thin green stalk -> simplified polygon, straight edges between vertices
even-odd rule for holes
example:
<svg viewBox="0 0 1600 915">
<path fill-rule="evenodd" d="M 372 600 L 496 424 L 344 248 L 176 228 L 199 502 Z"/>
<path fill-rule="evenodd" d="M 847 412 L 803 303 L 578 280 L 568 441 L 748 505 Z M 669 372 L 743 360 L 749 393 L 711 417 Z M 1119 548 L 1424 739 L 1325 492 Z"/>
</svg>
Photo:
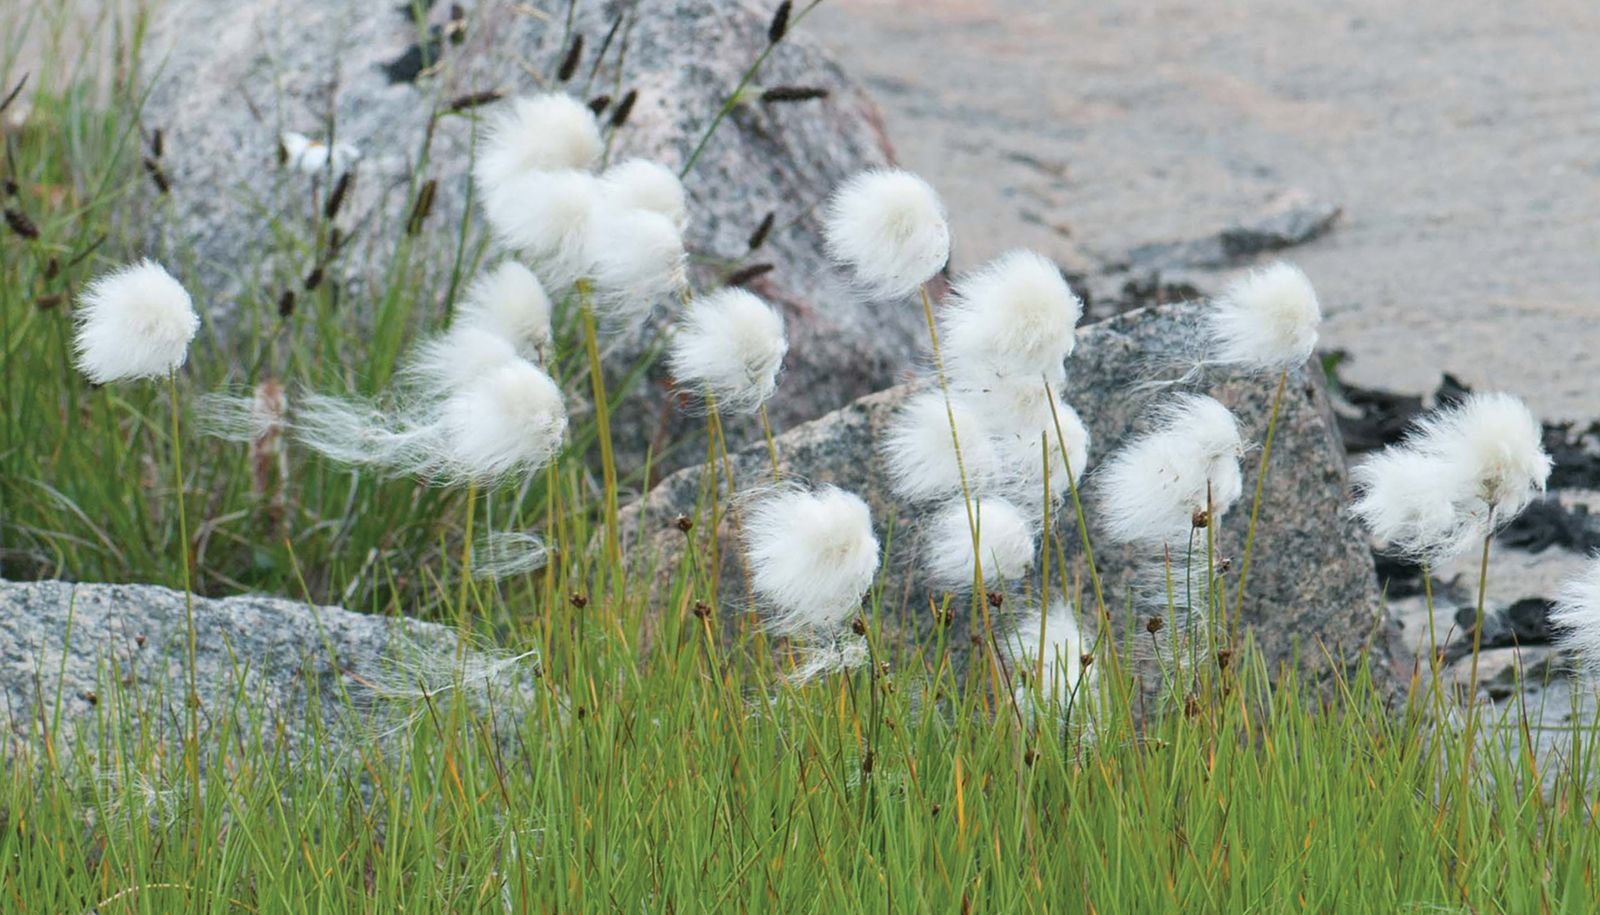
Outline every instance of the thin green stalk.
<svg viewBox="0 0 1600 915">
<path fill-rule="evenodd" d="M 767 407 L 764 402 L 759 409 L 759 414 L 763 429 L 764 435 L 770 458 L 774 483 L 781 482 L 781 474 L 778 453 Z"/>
<path fill-rule="evenodd" d="M 598 340 L 598 335 L 593 306 L 593 288 L 587 279 L 580 279 L 577 284 L 591 378 L 598 438 L 601 450 L 604 497 L 604 519 L 606 556 L 617 585 L 622 583 L 621 566 L 622 560 L 618 527 L 619 519 L 617 475 L 609 419 L 609 407 Z"/>
<path fill-rule="evenodd" d="M 1273 400 L 1261 458 L 1259 463 L 1255 490 L 1247 533 L 1246 543 L 1241 563 L 1240 575 L 1236 595 L 1235 618 L 1241 617 L 1246 585 L 1251 563 L 1255 533 L 1266 477 L 1287 380 L 1288 372 L 1286 367 L 1280 375 Z"/>
<path fill-rule="evenodd" d="M 188 731 L 185 743 L 185 764 L 189 771 L 193 793 L 195 841 L 202 841 L 203 809 L 201 802 L 199 747 L 199 700 L 196 674 L 197 642 L 194 618 L 192 573 L 190 568 L 189 543 L 186 514 L 185 488 L 180 431 L 180 411 L 175 368 L 168 373 L 171 431 L 179 533 L 180 563 L 184 587 L 187 657 L 188 694 L 185 698 Z"/>
</svg>

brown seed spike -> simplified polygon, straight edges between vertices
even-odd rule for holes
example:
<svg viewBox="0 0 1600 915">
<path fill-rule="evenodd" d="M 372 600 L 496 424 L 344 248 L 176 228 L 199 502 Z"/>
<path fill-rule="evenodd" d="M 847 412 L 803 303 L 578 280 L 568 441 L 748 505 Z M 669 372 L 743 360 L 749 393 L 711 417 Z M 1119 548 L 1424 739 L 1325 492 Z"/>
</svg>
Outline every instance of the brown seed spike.
<svg viewBox="0 0 1600 915">
<path fill-rule="evenodd" d="M 7 224 L 17 235 L 29 240 L 37 239 L 40 233 L 36 225 L 22 211 L 12 208 L 7 208 L 4 212 L 4 217 Z"/>
<path fill-rule="evenodd" d="M 867 631 L 867 627 L 865 621 L 858 617 L 852 621 L 851 626 L 852 632 L 859 636 L 864 636 Z"/>
<path fill-rule="evenodd" d="M 420 234 L 423 224 L 431 213 L 434 199 L 437 189 L 437 179 L 429 179 L 423 186 L 418 196 L 408 219 L 406 231 L 407 235 L 414 237 Z"/>
<path fill-rule="evenodd" d="M 305 279 L 303 285 L 306 292 L 311 292 L 318 288 L 322 283 L 325 277 L 324 267 L 319 264 L 314 267 Z"/>
<path fill-rule="evenodd" d="M 686 515 L 679 515 L 675 520 L 674 525 L 680 532 L 689 533 L 693 528 L 694 524 L 692 519 Z"/>
<path fill-rule="evenodd" d="M 1191 521 L 1192 527 L 1196 529 L 1203 529 L 1209 527 L 1209 514 L 1205 511 L 1201 510 L 1197 510 L 1192 514 Z"/>
<path fill-rule="evenodd" d="M 637 90 L 630 89 L 618 104 L 611 117 L 610 126 L 615 130 L 625 125 L 638 98 Z"/>
<path fill-rule="evenodd" d="M 557 77 L 559 82 L 565 82 L 571 79 L 581 61 L 584 44 L 584 36 L 580 33 L 573 35 L 573 40 L 558 70 Z"/>
<path fill-rule="evenodd" d="M 788 29 L 792 7 L 792 0 L 783 0 L 778 7 L 769 25 L 768 32 L 769 44 L 777 45 L 785 36 Z"/>
<path fill-rule="evenodd" d="M 584 595 L 574 592 L 570 597 L 570 602 L 575 608 L 582 609 L 587 606 L 588 598 Z"/>
<path fill-rule="evenodd" d="M 771 263 L 758 263 L 738 270 L 729 275 L 724 284 L 731 287 L 744 286 L 775 269 L 775 265 Z"/>
<path fill-rule="evenodd" d="M 821 87 L 789 86 L 778 86 L 764 90 L 760 97 L 760 101 L 767 104 L 780 103 L 795 103 L 823 99 L 829 97 L 829 90 Z"/>
<path fill-rule="evenodd" d="M 163 170 L 155 158 L 145 157 L 142 162 L 144 169 L 155 185 L 159 194 L 164 195 L 170 193 L 171 185 Z"/>
<path fill-rule="evenodd" d="M 748 243 L 748 250 L 754 251 L 763 245 L 772 231 L 775 221 L 775 211 L 768 211 L 749 238 Z"/>
<path fill-rule="evenodd" d="M 468 93 L 457 97 L 449 103 L 448 108 L 451 112 L 459 112 L 469 110 L 498 100 L 504 97 L 504 91 L 496 89 Z"/>
<path fill-rule="evenodd" d="M 277 304 L 278 314 L 281 319 L 287 319 L 291 317 L 295 310 L 297 299 L 296 292 L 292 289 L 286 289 L 281 295 Z"/>
<path fill-rule="evenodd" d="M 986 594 L 987 602 L 991 608 L 1000 608 L 1004 601 L 1004 595 L 996 591 L 991 591 Z"/>
<path fill-rule="evenodd" d="M 1161 631 L 1164 625 L 1164 621 L 1162 617 L 1157 616 L 1153 616 L 1148 619 L 1145 627 L 1147 632 L 1153 635 Z"/>
<path fill-rule="evenodd" d="M 602 94 L 591 99 L 588 104 L 589 108 L 597 118 L 610 106 L 612 100 L 610 95 Z"/>
<path fill-rule="evenodd" d="M 324 210 L 324 218 L 331 221 L 337 214 L 342 207 L 354 180 L 354 173 L 350 171 L 345 171 L 340 176 L 325 203 Z"/>
</svg>

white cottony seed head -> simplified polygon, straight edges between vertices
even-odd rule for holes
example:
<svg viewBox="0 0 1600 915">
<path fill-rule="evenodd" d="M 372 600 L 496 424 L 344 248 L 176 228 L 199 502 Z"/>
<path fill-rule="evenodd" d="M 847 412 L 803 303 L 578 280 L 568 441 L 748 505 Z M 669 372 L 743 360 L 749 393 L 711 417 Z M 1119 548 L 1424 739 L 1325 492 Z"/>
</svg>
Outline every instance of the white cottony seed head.
<svg viewBox="0 0 1600 915">
<path fill-rule="evenodd" d="M 454 320 L 453 327 L 473 327 L 504 338 L 525 358 L 545 352 L 551 343 L 551 302 L 538 278 L 527 268 L 513 261 L 506 261 L 479 276 L 469 289 Z"/>
<path fill-rule="evenodd" d="M 847 267 L 866 293 L 877 300 L 907 296 L 938 272 L 948 259 L 950 236 L 944 208 L 934 190 L 920 178 L 901 170 L 877 169 L 855 175 L 832 196 L 825 218 L 825 242 L 830 258 Z"/>
<path fill-rule="evenodd" d="M 973 408 L 967 400 L 959 397 L 952 400 L 947 412 L 944 394 L 937 389 L 915 394 L 896 412 L 882 440 L 880 449 L 894 492 L 908 501 L 918 502 L 944 498 L 962 491 L 961 469 L 957 461 L 950 419 L 953 413 L 969 490 L 981 491 L 998 476 L 999 470 L 991 433 L 981 411 Z"/>
<path fill-rule="evenodd" d="M 944 307 L 942 345 L 950 372 L 960 385 L 986 385 L 998 380 L 1037 382 L 1042 378 L 1056 378 L 1075 343 L 1075 326 L 1082 313 L 1082 303 L 1072 292 L 1055 263 L 1031 251 L 1014 251 L 956 283 L 954 298 Z"/>
<path fill-rule="evenodd" d="M 978 543 L 975 551 L 965 498 L 958 497 L 951 500 L 936 513 L 924 530 L 925 566 L 932 582 L 938 586 L 953 590 L 969 589 L 975 584 L 976 558 L 981 557 L 985 587 L 1019 579 L 1032 567 L 1036 548 L 1034 524 L 1026 513 L 1011 502 L 998 498 L 973 498 L 972 509 L 978 528 Z"/>
<path fill-rule="evenodd" d="M 520 358 L 492 370 L 445 401 L 440 410 L 437 467 L 431 475 L 445 480 L 490 483 L 513 473 L 531 473 L 553 460 L 564 442 L 567 418 L 560 389 L 546 373 Z"/>
<path fill-rule="evenodd" d="M 607 168 L 600 177 L 607 203 L 622 209 L 643 209 L 666 216 L 681 230 L 687 225 L 687 205 L 685 191 L 676 173 L 657 162 L 639 158 L 632 158 Z"/>
<path fill-rule="evenodd" d="M 778 490 L 751 503 L 744 521 L 745 552 L 755 593 L 765 606 L 769 630 L 779 634 L 826 634 L 838 629 L 859 612 L 861 600 L 870 586 L 879 566 L 879 544 L 873 532 L 869 508 L 858 496 L 833 487 L 824 487 L 812 492 L 799 489 Z"/>
<path fill-rule="evenodd" d="M 612 328 L 630 327 L 646 317 L 658 302 L 677 295 L 687 284 L 686 258 L 681 233 L 671 219 L 659 213 L 647 210 L 619 210 L 607 207 L 591 227 L 590 249 L 596 308 Z"/>
<path fill-rule="evenodd" d="M 668 356 L 672 374 L 680 385 L 694 387 L 710 394 L 719 410 L 738 413 L 753 412 L 773 394 L 787 348 L 782 317 L 762 299 L 743 289 L 728 288 L 691 301 L 677 327 Z"/>
<path fill-rule="evenodd" d="M 1559 630 L 1558 641 L 1565 650 L 1574 656 L 1591 676 L 1600 675 L 1600 557 L 1591 557 L 1582 572 L 1563 586 L 1557 597 L 1550 621 Z"/>
<path fill-rule="evenodd" d="M 1249 274 L 1232 284 L 1215 303 L 1208 316 L 1210 333 L 1220 361 L 1262 369 L 1284 369 L 1304 363 L 1311 355 L 1317 343 L 1321 312 L 1315 291 L 1306 275 L 1292 264 L 1280 262 Z"/>
<path fill-rule="evenodd" d="M 588 107 L 571 97 L 556 93 L 513 99 L 490 119 L 486 135 L 474 166 L 474 173 L 480 194 L 487 200 L 499 195 L 513 181 L 536 171 L 589 170 L 601 156 L 604 146 L 595 117 Z"/>
<path fill-rule="evenodd" d="M 1121 448 L 1095 475 L 1105 531 L 1114 541 L 1179 546 L 1185 543 L 1195 516 L 1204 514 L 1210 506 L 1215 518 L 1221 518 L 1242 493 L 1242 477 L 1238 463 L 1244 448 L 1234 416 L 1220 403 L 1207 396 L 1185 395 L 1174 398 L 1158 410 L 1156 428 Z"/>
<path fill-rule="evenodd" d="M 162 376 L 184 365 L 188 346 L 200 324 L 187 291 L 160 265 L 149 259 L 96 278 L 86 289 L 77 302 L 75 347 L 78 368 L 90 381 L 102 384 L 122 380 Z"/>
<path fill-rule="evenodd" d="M 485 217 L 500 244 L 528 256 L 540 271 L 542 278 L 554 288 L 566 287 L 590 271 L 597 214 L 601 207 L 601 196 L 598 181 L 593 175 L 577 170 L 526 173 L 507 180 L 499 190 L 482 198 Z"/>
<path fill-rule="evenodd" d="M 1043 701 L 1059 705 L 1082 698 L 1087 708 L 1089 702 L 1082 692 L 1094 667 L 1085 668 L 1082 660 L 1089 647 L 1082 634 L 1071 603 L 1054 597 L 1043 619 L 1036 606 L 1017 615 L 1000 643 L 1017 680 L 1020 673 L 1037 676 L 1041 656 L 1043 660 L 1043 681 L 1036 686 Z M 1019 683 L 1016 691 L 1020 708 L 1031 708 L 1032 696 L 1027 687 Z"/>
</svg>

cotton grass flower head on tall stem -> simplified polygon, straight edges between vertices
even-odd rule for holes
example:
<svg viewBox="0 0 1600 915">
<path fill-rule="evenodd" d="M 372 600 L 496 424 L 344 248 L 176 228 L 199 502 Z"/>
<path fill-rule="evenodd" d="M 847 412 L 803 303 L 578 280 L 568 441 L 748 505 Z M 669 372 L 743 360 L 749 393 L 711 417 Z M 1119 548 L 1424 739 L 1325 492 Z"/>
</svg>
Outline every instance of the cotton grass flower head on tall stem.
<svg viewBox="0 0 1600 915">
<path fill-rule="evenodd" d="M 767 629 L 776 634 L 828 638 L 859 612 L 861 603 L 879 567 L 880 552 L 867 504 L 858 496 L 830 485 L 810 491 L 796 487 L 779 488 L 754 498 L 744 517 L 744 550 L 755 594 L 766 610 Z"/>
<path fill-rule="evenodd" d="M 970 399 L 954 398 L 947 413 L 945 397 L 940 390 L 928 390 L 912 395 L 894 415 L 881 441 L 880 451 L 893 491 L 908 502 L 922 502 L 945 498 L 962 492 L 962 479 L 951 434 L 950 415 L 954 416 L 969 488 L 978 492 L 986 491 L 988 481 L 1000 478 L 1000 465 L 993 443 L 993 437 L 983 411 Z"/>
<path fill-rule="evenodd" d="M 1090 433 L 1077 412 L 1065 402 L 1065 385 L 1053 382 L 1047 385 L 1040 377 L 1030 382 L 1025 380 L 998 382 L 974 397 L 995 431 L 992 443 L 1002 472 L 996 479 L 997 487 L 1017 500 L 1037 501 L 1044 493 L 1047 475 L 1051 504 L 1061 503 L 1081 477 L 1089 461 Z"/>
<path fill-rule="evenodd" d="M 529 258 L 552 288 L 562 288 L 591 272 L 602 196 L 597 178 L 586 172 L 569 169 L 526 173 L 511 178 L 493 188 L 480 191 L 484 215 L 498 243 Z"/>
<path fill-rule="evenodd" d="M 529 362 L 518 359 L 497 368 L 451 396 L 440 408 L 434 452 L 425 458 L 420 468 L 424 475 L 450 482 L 469 482 L 487 486 L 507 476 L 532 473 L 552 461 L 564 443 L 568 422 L 560 389 L 548 375 Z"/>
<path fill-rule="evenodd" d="M 691 300 L 676 328 L 669 353 L 669 367 L 675 379 L 682 386 L 707 394 L 721 412 L 753 413 L 773 394 L 788 346 L 781 314 L 755 295 L 740 288 L 729 288 Z"/>
<path fill-rule="evenodd" d="M 595 116 L 588 106 L 559 92 L 513 99 L 490 119 L 473 170 L 480 193 L 488 200 L 506 191 L 511 183 L 532 173 L 591 169 L 600 157 L 605 147 Z"/>
<path fill-rule="evenodd" d="M 945 211 L 935 191 L 924 181 L 911 173 L 889 169 L 874 169 L 855 175 L 831 197 L 824 219 L 825 243 L 829 257 L 847 268 L 866 294 L 877 300 L 907 297 L 937 273 L 948 260 L 950 237 Z"/>
<path fill-rule="evenodd" d="M 984 268 L 957 281 L 953 298 L 947 303 L 941 317 L 941 335 L 951 377 L 958 386 L 985 386 L 1001 380 L 1033 382 L 1041 378 L 1056 380 L 1063 375 L 1063 363 L 1075 346 L 1075 327 L 1082 314 L 1082 305 L 1054 263 L 1030 250 L 1011 251 Z"/>
<path fill-rule="evenodd" d="M 536 275 L 522 264 L 507 260 L 480 275 L 471 285 L 451 325 L 466 326 L 486 331 L 511 343 L 523 358 L 545 354 L 552 342 L 551 301 Z"/>
<path fill-rule="evenodd" d="M 688 209 L 685 191 L 676 173 L 657 162 L 641 158 L 630 158 L 608 168 L 600 176 L 603 196 L 609 204 L 625 209 L 638 209 L 657 213 L 666 217 L 681 231 L 687 224 Z"/>
<path fill-rule="evenodd" d="M 613 330 L 634 326 L 648 315 L 657 303 L 677 297 L 687 285 L 686 255 L 680 230 L 670 218 L 654 211 L 606 207 L 592 223 L 589 244 L 589 275 L 593 282 L 595 310 Z"/>
<path fill-rule="evenodd" d="M 159 264 L 147 259 L 94 279 L 80 296 L 76 310 L 77 329 L 74 342 L 78 369 L 92 382 L 100 384 L 144 378 L 157 378 L 169 375 L 185 363 L 188 347 L 201 324 L 186 289 Z"/>
<path fill-rule="evenodd" d="M 1315 290 L 1307 277 L 1298 267 L 1284 261 L 1250 273 L 1227 288 L 1208 314 L 1208 329 L 1215 349 L 1214 358 L 1218 361 L 1257 369 L 1278 371 L 1302 364 L 1312 355 L 1318 338 L 1321 310 Z"/>
<path fill-rule="evenodd" d="M 1035 703 L 1035 694 L 1043 701 L 1045 709 L 1054 708 L 1064 717 L 1072 707 L 1084 708 L 1090 704 L 1085 688 L 1092 683 L 1093 667 L 1083 663 L 1091 648 L 1079 627 L 1072 603 L 1064 599 L 1054 597 L 1043 614 L 1036 608 L 1027 609 L 1015 615 L 999 643 L 1012 672 L 1017 707 L 1025 713 L 1042 711 Z M 1037 694 L 1024 683 L 1020 675 L 1024 673 L 1035 682 Z"/>
<path fill-rule="evenodd" d="M 959 498 L 950 501 L 936 512 L 923 531 L 924 565 L 931 581 L 938 587 L 959 591 L 973 587 L 980 562 L 986 587 L 1020 579 L 1033 566 L 1037 545 L 1037 526 L 1028 513 L 1013 503 L 998 497 L 978 497 L 971 501 L 979 532 L 976 548 L 970 533 L 966 504 Z"/>
<path fill-rule="evenodd" d="M 1215 519 L 1223 516 L 1242 493 L 1242 478 L 1238 462 L 1244 448 L 1235 417 L 1219 401 L 1204 395 L 1177 395 L 1156 409 L 1156 427 L 1120 449 L 1097 473 L 1096 482 L 1105 532 L 1114 541 L 1160 546 L 1186 544 L 1196 516 L 1210 511 Z"/>
<path fill-rule="evenodd" d="M 1591 556 L 1582 570 L 1560 588 L 1549 620 L 1558 630 L 1557 641 L 1564 651 L 1574 658 L 1590 678 L 1600 677 L 1600 556 Z"/>
</svg>

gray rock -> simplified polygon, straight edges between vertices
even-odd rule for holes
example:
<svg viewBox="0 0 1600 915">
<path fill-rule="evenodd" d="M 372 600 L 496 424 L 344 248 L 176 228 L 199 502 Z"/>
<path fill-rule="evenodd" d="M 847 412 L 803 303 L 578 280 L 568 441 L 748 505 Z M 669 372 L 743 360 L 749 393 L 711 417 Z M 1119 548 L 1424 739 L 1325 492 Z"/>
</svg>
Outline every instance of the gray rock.
<svg viewBox="0 0 1600 915">
<path fill-rule="evenodd" d="M 1349 672 L 1360 651 L 1370 649 L 1375 679 L 1386 688 L 1401 682 L 1380 608 L 1368 542 L 1345 511 L 1347 483 L 1341 448 L 1320 376 L 1310 364 L 1291 373 L 1277 433 L 1242 617 L 1274 672 L 1281 663 L 1298 662 L 1303 682 L 1331 686 L 1334 672 Z M 918 513 L 892 495 L 875 444 L 897 407 L 916 389 L 909 384 L 875 393 L 778 438 L 785 476 L 838 485 L 861 494 L 872 507 L 881 541 L 891 542 L 884 601 L 886 629 L 899 640 L 928 640 L 933 626 L 929 601 L 942 599 L 917 570 Z M 1080 329 L 1078 346 L 1070 362 L 1069 400 L 1092 431 L 1093 443 L 1083 496 L 1094 536 L 1093 468 L 1136 429 L 1154 396 L 1148 383 L 1155 367 L 1180 364 L 1200 332 L 1198 305 L 1181 305 L 1133 312 Z M 675 574 L 684 558 L 685 535 L 672 525 L 679 514 L 703 518 L 703 468 L 689 468 L 666 479 L 632 512 L 625 527 L 638 531 L 665 574 Z M 1212 370 L 1199 386 L 1235 410 L 1247 437 L 1264 433 L 1274 380 Z M 1107 605 L 1119 627 L 1127 623 L 1129 590 L 1138 566 L 1155 558 L 1093 540 Z M 747 605 L 733 526 L 736 513 L 730 513 L 718 530 L 723 556 L 720 614 L 735 618 Z M 1245 498 L 1220 524 L 1218 556 L 1240 558 L 1259 452 L 1245 458 Z M 730 461 L 737 487 L 751 487 L 770 480 L 769 457 L 763 445 L 739 451 Z M 1082 582 L 1077 606 L 1094 608 L 1075 521 L 1064 515 L 1059 524 L 1073 580 Z M 706 544 L 708 524 L 696 523 L 693 536 Z M 964 625 L 966 599 L 957 598 L 958 625 Z M 1237 584 L 1237 561 L 1228 588 Z M 950 644 L 967 643 L 963 633 Z"/>
<path fill-rule="evenodd" d="M 469 269 L 486 250 L 481 219 L 466 214 L 474 120 L 495 102 L 451 114 L 452 102 L 479 94 L 531 92 L 549 86 L 574 33 L 586 39 L 580 66 L 568 89 L 580 98 L 638 92 L 630 119 L 614 136 L 612 159 L 641 154 L 675 167 L 686 162 L 704 130 L 763 47 L 776 0 L 478 1 L 457 25 L 448 3 L 425 3 L 429 32 L 398 11 L 410 4 L 333 0 L 195 0 L 164 6 L 152 25 L 145 58 L 155 81 L 144 115 L 145 130 L 164 132 L 162 167 L 172 193 L 147 213 L 153 249 L 205 289 L 200 298 L 227 327 L 272 326 L 281 293 L 298 292 L 302 314 L 332 305 L 307 303 L 306 277 L 325 264 L 322 297 L 338 292 L 339 308 L 371 321 L 376 293 L 397 281 L 420 298 L 425 323 L 443 319 L 461 286 L 449 279 L 459 260 Z M 885 385 L 915 349 L 916 310 L 874 308 L 839 289 L 822 257 L 817 205 L 842 178 L 890 158 L 876 106 L 806 36 L 803 20 L 771 55 L 757 81 L 761 86 L 802 85 L 827 89 L 827 99 L 789 104 L 739 103 L 685 179 L 693 210 L 688 235 L 697 288 L 709 287 L 737 269 L 768 263 L 776 266 L 748 284 L 782 309 L 790 329 L 789 379 L 771 409 L 784 425 L 811 418 Z M 336 175 L 318 181 L 277 165 L 278 136 L 287 130 L 353 143 L 364 153 L 336 222 L 346 240 L 332 261 L 320 205 Z M 614 418 L 619 449 L 636 467 L 647 445 L 663 448 L 696 429 L 663 407 L 668 380 L 657 366 Z M 659 340 L 664 315 L 640 334 L 617 344 L 607 357 L 617 381 Z M 438 181 L 424 232 L 407 241 L 404 230 L 424 181 Z M 769 211 L 776 225 L 762 249 L 748 253 L 748 238 Z M 702 452 L 685 442 L 686 461 Z"/>
<path fill-rule="evenodd" d="M 1198 268 L 1209 269 L 1235 266 L 1256 255 L 1306 243 L 1328 232 L 1343 213 L 1338 205 L 1312 197 L 1304 191 L 1290 190 L 1277 195 L 1262 211 L 1203 237 L 1141 245 L 1131 250 L 1127 256 L 1131 271 L 1168 271 Z"/>
<path fill-rule="evenodd" d="M 233 741 L 251 741 L 257 736 L 297 757 L 317 748 L 326 754 L 391 733 L 415 713 L 414 689 L 436 689 L 454 676 L 457 642 L 453 631 L 443 626 L 262 597 L 196 598 L 193 605 L 197 647 L 195 677 L 202 726 L 206 739 L 228 734 Z M 186 610 L 183 593 L 152 586 L 46 582 L 0 582 L 0 755 L 10 755 L 41 734 L 75 734 L 90 741 L 109 721 L 157 740 L 181 741 L 187 730 L 184 697 L 188 694 Z M 490 666 L 495 682 L 456 681 L 455 686 L 486 698 L 500 687 L 524 690 L 532 661 Z"/>
</svg>

